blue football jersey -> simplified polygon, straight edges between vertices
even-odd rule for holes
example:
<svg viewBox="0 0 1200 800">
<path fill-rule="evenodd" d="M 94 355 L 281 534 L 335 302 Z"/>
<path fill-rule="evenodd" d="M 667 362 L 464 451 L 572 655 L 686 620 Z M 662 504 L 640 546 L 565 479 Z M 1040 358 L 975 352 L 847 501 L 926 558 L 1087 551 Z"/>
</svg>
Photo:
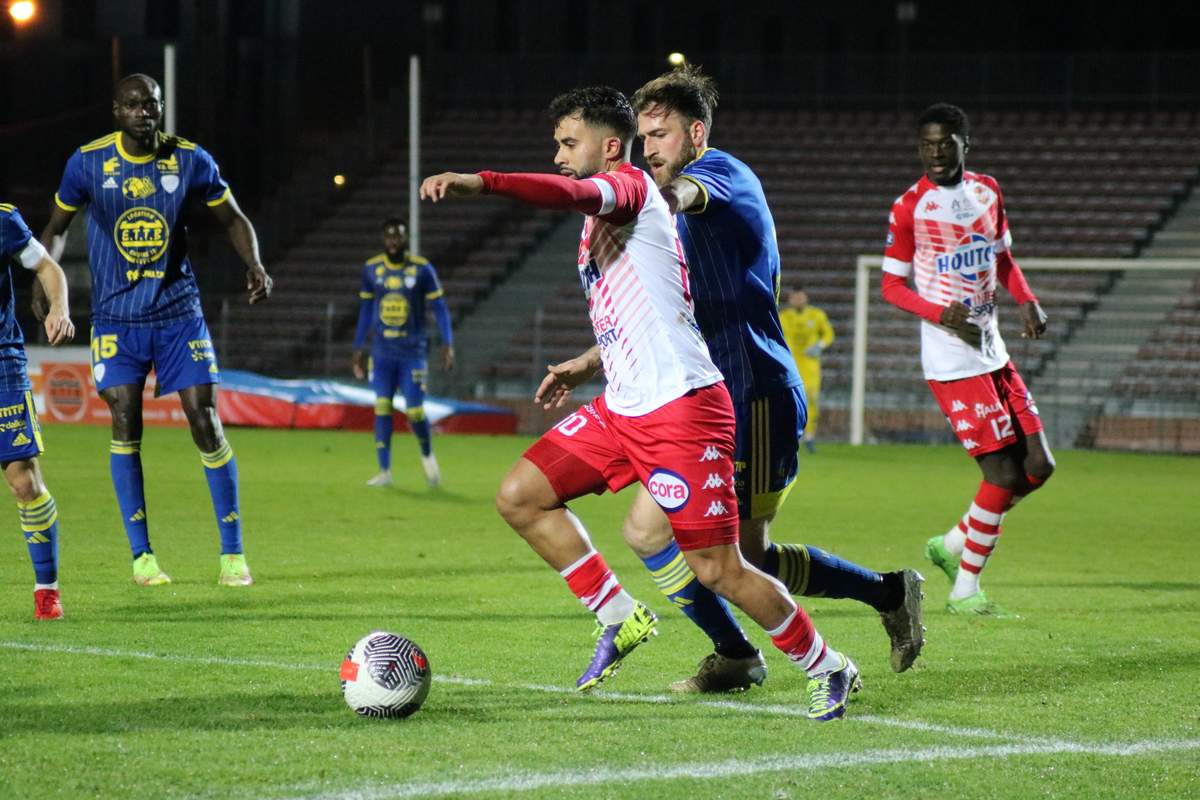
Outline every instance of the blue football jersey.
<svg viewBox="0 0 1200 800">
<path fill-rule="evenodd" d="M 367 260 L 363 268 L 359 299 L 372 303 L 371 317 L 372 353 L 376 357 L 395 358 L 423 357 L 427 354 L 428 340 L 426 321 L 428 303 L 444 295 L 433 266 L 424 258 L 408 254 L 401 263 L 392 262 L 384 252 Z M 364 344 L 358 340 L 355 344 L 356 349 Z"/>
<path fill-rule="evenodd" d="M 231 193 L 211 155 L 196 144 L 160 133 L 158 152 L 142 157 L 130 155 L 123 147 L 119 131 L 80 147 L 68 160 L 55 202 L 69 212 L 88 206 L 88 248 L 92 282 L 92 320 L 134 327 L 157 327 L 201 316 L 198 287 L 187 254 L 187 216 L 189 200 L 197 196 L 212 207 L 228 200 Z"/>
<path fill-rule="evenodd" d="M 677 226 L 689 270 L 697 322 L 734 401 L 743 403 L 802 383 L 783 335 L 777 307 L 780 279 L 780 259 L 774 223 L 759 180 L 746 164 L 722 151 L 709 147 L 683 169 L 680 176 L 695 183 L 704 195 L 701 209 L 677 216 Z"/>
<path fill-rule="evenodd" d="M 0 203 L 0 258 L 3 262 L 3 268 L 0 272 L 0 392 L 25 391 L 30 388 L 26 370 L 26 360 L 23 335 L 15 316 L 15 300 L 10 265 L 15 260 L 31 270 L 37 263 L 26 251 L 32 244 L 36 251 L 33 255 L 38 256 L 44 251 L 33 241 L 32 233 L 14 206 Z"/>
</svg>

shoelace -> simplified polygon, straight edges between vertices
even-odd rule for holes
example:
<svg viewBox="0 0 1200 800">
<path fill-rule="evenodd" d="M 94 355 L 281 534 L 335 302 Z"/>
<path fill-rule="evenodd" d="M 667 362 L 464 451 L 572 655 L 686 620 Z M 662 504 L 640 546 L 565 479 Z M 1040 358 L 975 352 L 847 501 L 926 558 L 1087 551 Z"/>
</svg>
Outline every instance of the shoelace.
<svg viewBox="0 0 1200 800">
<path fill-rule="evenodd" d="M 830 685 L 829 676 L 824 676 L 821 678 L 815 678 L 810 680 L 808 685 L 810 692 L 810 709 L 817 709 L 827 707 L 830 697 Z"/>
</svg>

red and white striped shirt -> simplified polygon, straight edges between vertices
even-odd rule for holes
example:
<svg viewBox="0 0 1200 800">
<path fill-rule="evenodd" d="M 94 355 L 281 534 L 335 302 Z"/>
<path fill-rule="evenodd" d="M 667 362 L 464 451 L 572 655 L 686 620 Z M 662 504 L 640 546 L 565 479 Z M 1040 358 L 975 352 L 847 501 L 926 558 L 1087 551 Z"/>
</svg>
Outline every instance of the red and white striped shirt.
<svg viewBox="0 0 1200 800">
<path fill-rule="evenodd" d="M 922 364 L 926 379 L 948 381 L 996 371 L 1010 360 L 997 324 L 996 301 L 997 277 L 997 256 L 1008 251 L 1011 241 L 1001 191 L 994 177 L 965 171 L 961 182 L 954 186 L 939 186 L 925 176 L 895 201 L 891 212 L 883 270 L 905 279 L 912 274 L 920 298 L 943 307 L 956 300 L 970 307 L 969 322 L 981 328 L 981 347 L 974 348 L 949 330 L 927 319 L 922 321 Z"/>
<path fill-rule="evenodd" d="M 672 214 L 647 172 L 625 163 L 616 170 L 591 177 L 603 196 L 599 214 L 585 218 L 578 257 L 578 268 L 607 379 L 606 402 L 611 411 L 627 416 L 639 416 L 655 410 L 689 391 L 717 383 L 723 378 L 713 363 L 694 317 L 686 266 Z"/>
</svg>

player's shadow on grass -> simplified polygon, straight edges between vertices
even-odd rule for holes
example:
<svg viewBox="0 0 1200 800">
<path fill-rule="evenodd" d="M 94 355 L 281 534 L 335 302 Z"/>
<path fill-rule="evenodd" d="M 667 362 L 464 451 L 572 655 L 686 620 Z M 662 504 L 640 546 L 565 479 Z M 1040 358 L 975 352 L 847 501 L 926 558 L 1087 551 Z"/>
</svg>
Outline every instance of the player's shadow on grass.
<svg viewBox="0 0 1200 800">
<path fill-rule="evenodd" d="M 474 505 L 480 503 L 480 497 L 467 495 L 443 488 L 410 489 L 394 486 L 390 488 L 388 496 L 399 495 L 407 499 L 446 505 Z"/>
</svg>

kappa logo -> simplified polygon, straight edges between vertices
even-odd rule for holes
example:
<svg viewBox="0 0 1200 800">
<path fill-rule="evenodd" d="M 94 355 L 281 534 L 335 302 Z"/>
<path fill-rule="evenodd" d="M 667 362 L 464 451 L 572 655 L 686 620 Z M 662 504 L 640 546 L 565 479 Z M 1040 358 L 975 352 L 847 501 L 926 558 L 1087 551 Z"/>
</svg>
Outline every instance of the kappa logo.
<svg viewBox="0 0 1200 800">
<path fill-rule="evenodd" d="M 958 412 L 967 410 L 967 406 L 958 400 L 954 400 L 952 404 L 951 411 L 954 412 Z"/>
<path fill-rule="evenodd" d="M 965 449 L 971 450 L 977 447 L 978 445 L 974 440 L 967 438 L 962 443 Z"/>
<path fill-rule="evenodd" d="M 959 421 L 955 427 L 955 431 L 962 432 L 972 430 L 974 426 L 973 426 L 966 420 L 964 419 Z"/>
<path fill-rule="evenodd" d="M 690 489 L 686 480 L 679 475 L 671 471 L 660 468 L 652 471 L 646 482 L 646 486 L 655 501 L 666 511 L 671 512 L 680 510 L 685 506 L 690 498 Z"/>
<path fill-rule="evenodd" d="M 102 188 L 107 189 L 115 189 L 119 187 L 115 178 L 109 175 L 102 184 Z"/>
<path fill-rule="evenodd" d="M 721 460 L 720 451 L 714 446 L 708 446 L 699 460 L 701 462 Z"/>
<path fill-rule="evenodd" d="M 924 208 L 924 212 L 928 213 L 939 209 L 940 207 L 935 201 L 931 200 L 927 202 Z"/>
<path fill-rule="evenodd" d="M 720 488 L 726 486 L 727 482 L 721 478 L 717 473 L 710 473 L 707 478 L 703 486 L 705 490 Z"/>
<path fill-rule="evenodd" d="M 728 510 L 724 504 L 720 501 L 713 501 L 704 515 L 706 517 L 711 517 L 724 515 L 728 513 Z"/>
</svg>

